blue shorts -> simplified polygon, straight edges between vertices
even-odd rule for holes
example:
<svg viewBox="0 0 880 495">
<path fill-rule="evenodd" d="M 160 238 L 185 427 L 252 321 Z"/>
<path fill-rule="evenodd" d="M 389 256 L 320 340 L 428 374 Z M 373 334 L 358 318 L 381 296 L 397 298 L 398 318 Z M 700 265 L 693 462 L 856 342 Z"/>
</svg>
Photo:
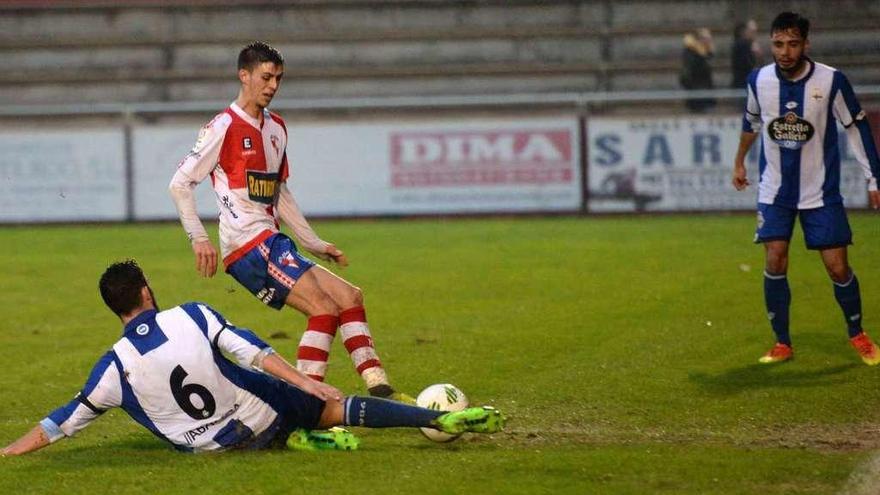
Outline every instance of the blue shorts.
<svg viewBox="0 0 880 495">
<path fill-rule="evenodd" d="M 756 244 L 776 240 L 782 240 L 791 241 L 795 220 L 799 216 L 807 249 L 818 250 L 846 246 L 852 244 L 852 234 L 844 206 L 839 203 L 812 209 L 800 210 L 773 205 L 758 203 L 758 221 L 755 239 Z"/>
<path fill-rule="evenodd" d="M 298 279 L 307 271 L 314 266 L 315 263 L 299 254 L 293 241 L 284 234 L 276 233 L 265 240 L 249 251 L 227 268 L 227 272 L 259 299 L 272 308 L 279 310 L 284 306 L 286 298 Z"/>
<path fill-rule="evenodd" d="M 259 382 L 255 395 L 269 404 L 277 413 L 277 417 L 269 427 L 258 435 L 246 438 L 231 446 L 241 449 L 259 449 L 285 447 L 287 439 L 296 428 L 313 429 L 317 428 L 326 405 L 325 401 L 283 381 L 267 375 L 254 373 L 250 379 Z"/>
</svg>

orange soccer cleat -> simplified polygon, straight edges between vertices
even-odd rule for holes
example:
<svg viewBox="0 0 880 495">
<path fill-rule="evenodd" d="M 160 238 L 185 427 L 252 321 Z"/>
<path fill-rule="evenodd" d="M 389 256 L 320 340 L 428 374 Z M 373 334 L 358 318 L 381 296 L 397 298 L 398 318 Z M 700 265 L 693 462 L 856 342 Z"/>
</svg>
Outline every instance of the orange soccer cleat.
<svg viewBox="0 0 880 495">
<path fill-rule="evenodd" d="M 760 358 L 758 362 L 765 364 L 783 362 L 793 358 L 793 349 L 788 345 L 780 343 L 776 343 L 773 348 Z"/>
<path fill-rule="evenodd" d="M 850 339 L 850 344 L 854 347 L 861 357 L 864 363 L 871 366 L 880 364 L 880 350 L 871 340 L 866 333 L 862 332 Z"/>
</svg>

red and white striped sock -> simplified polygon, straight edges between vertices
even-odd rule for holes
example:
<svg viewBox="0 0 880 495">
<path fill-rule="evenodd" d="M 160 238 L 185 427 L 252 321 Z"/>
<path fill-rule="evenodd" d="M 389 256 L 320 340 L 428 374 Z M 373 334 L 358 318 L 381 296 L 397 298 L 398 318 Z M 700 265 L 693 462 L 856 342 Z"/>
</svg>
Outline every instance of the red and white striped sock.
<svg viewBox="0 0 880 495">
<path fill-rule="evenodd" d="M 347 309 L 340 313 L 340 330 L 344 345 L 350 355 L 356 369 L 366 383 L 368 390 L 381 385 L 388 386 L 388 379 L 375 350 L 367 322 L 365 308 L 361 306 Z"/>
<path fill-rule="evenodd" d="M 323 381 L 326 373 L 329 354 L 339 321 L 337 317 L 330 315 L 320 315 L 309 318 L 307 329 L 300 340 L 297 356 L 297 369 L 317 381 Z"/>
</svg>

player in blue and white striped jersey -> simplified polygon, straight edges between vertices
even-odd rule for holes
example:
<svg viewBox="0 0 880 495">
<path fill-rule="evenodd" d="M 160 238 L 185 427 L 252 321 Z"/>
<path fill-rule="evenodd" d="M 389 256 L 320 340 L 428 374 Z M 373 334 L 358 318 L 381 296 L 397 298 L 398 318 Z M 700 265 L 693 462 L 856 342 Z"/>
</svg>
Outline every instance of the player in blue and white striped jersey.
<svg viewBox="0 0 880 495">
<path fill-rule="evenodd" d="M 880 176 L 880 162 L 865 113 L 861 108 L 850 84 L 841 71 L 807 58 L 809 21 L 797 13 L 785 12 L 777 16 L 771 25 L 771 47 L 774 63 L 753 71 L 749 76 L 746 90 L 748 94 L 741 137 L 733 171 L 733 186 L 740 191 L 749 186 L 745 166 L 745 156 L 760 133 L 762 138 L 759 163 L 758 220 L 755 242 L 764 243 L 766 254 L 764 289 L 766 307 L 777 342 L 775 346 L 759 360 L 763 363 L 786 361 L 793 356 L 789 331 L 789 308 L 791 297 L 786 275 L 788 266 L 788 250 L 795 220 L 799 216 L 808 249 L 819 250 L 827 271 L 833 282 L 835 296 L 844 314 L 851 342 L 866 364 L 873 365 L 880 363 L 880 351 L 863 330 L 860 292 L 857 278 L 848 263 L 847 246 L 852 243 L 852 235 L 840 192 L 840 158 L 838 148 L 836 120 L 844 127 L 854 155 L 863 169 L 871 206 L 880 209 L 880 194 L 877 181 Z"/>
<path fill-rule="evenodd" d="M 137 422 L 178 450 L 190 452 L 264 448 L 283 445 L 294 428 L 327 428 L 343 424 L 370 427 L 430 427 L 451 433 L 500 431 L 505 418 L 493 407 L 471 408 L 458 413 L 444 413 L 373 397 L 346 397 L 334 387 L 306 376 L 274 353 L 271 347 L 246 329 L 237 328 L 204 303 L 189 303 L 159 312 L 152 291 L 135 261 L 112 264 L 100 279 L 100 290 L 105 303 L 124 323 L 123 337 L 97 362 L 80 393 L 72 401 L 50 413 L 38 426 L 1 451 L 2 455 L 24 454 L 80 431 L 107 410 L 119 406 Z M 342 442 L 341 448 L 356 448 L 356 439 L 343 430 L 323 439 Z M 223 356 L 223 351 L 234 358 L 237 364 Z"/>
</svg>

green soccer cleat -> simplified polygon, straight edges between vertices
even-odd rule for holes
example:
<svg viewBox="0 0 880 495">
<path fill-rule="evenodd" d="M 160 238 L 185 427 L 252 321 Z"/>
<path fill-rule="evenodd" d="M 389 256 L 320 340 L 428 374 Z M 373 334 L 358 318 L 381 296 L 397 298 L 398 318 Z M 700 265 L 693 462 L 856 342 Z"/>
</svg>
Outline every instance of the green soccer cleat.
<svg viewBox="0 0 880 495">
<path fill-rule="evenodd" d="M 328 430 L 308 430 L 300 428 L 294 431 L 287 440 L 287 447 L 293 450 L 309 451 L 326 450 L 357 450 L 361 441 L 352 433 L 344 428 L 338 427 L 333 427 Z"/>
<path fill-rule="evenodd" d="M 504 415 L 498 410 L 490 406 L 485 406 L 481 407 L 472 407 L 459 411 L 449 412 L 440 416 L 433 421 L 431 425 L 448 434 L 457 435 L 465 432 L 484 433 L 495 433 L 503 430 L 506 419 Z"/>
</svg>

